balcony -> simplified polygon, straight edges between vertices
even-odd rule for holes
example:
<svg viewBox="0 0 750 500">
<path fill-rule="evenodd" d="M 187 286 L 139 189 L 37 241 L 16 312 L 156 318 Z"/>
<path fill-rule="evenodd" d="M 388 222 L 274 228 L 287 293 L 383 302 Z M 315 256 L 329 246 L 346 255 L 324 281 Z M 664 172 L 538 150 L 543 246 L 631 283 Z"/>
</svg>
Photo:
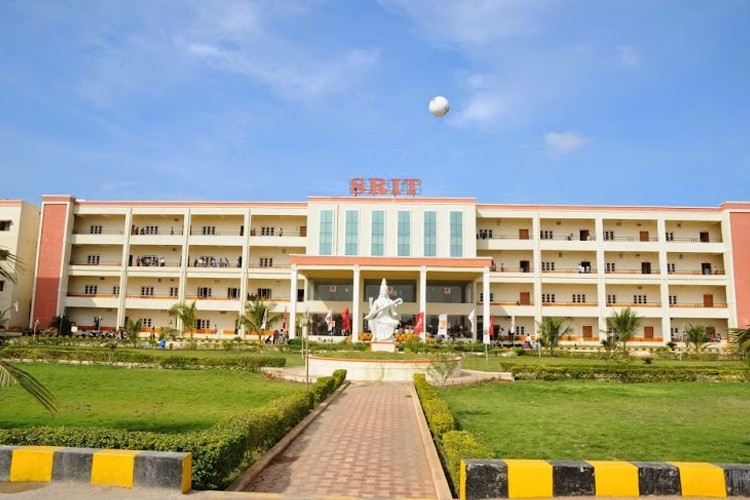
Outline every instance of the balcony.
<svg viewBox="0 0 750 500">
<path fill-rule="evenodd" d="M 711 304 L 703 302 L 696 303 L 680 302 L 670 304 L 670 307 L 679 308 L 726 308 L 728 304 L 721 302 L 714 302 Z"/>
<path fill-rule="evenodd" d="M 650 272 L 646 272 L 642 269 L 623 269 L 609 270 L 605 270 L 605 274 L 617 275 L 618 274 L 631 274 L 652 275 L 656 275 L 660 274 L 660 269 L 656 268 L 651 268 Z"/>
<path fill-rule="evenodd" d="M 543 300 L 542 305 L 546 307 L 554 307 L 558 306 L 563 307 L 593 307 L 598 306 L 598 302 L 562 302 L 558 301 L 552 302 L 544 302 Z"/>
</svg>

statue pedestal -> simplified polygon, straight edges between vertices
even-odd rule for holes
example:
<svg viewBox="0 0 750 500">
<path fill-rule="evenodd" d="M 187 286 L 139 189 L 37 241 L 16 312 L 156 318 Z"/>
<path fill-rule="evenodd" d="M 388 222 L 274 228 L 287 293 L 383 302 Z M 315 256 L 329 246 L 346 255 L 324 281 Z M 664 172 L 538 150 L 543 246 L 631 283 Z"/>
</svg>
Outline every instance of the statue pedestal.
<svg viewBox="0 0 750 500">
<path fill-rule="evenodd" d="M 397 343 L 394 341 L 373 341 L 370 345 L 371 352 L 384 352 L 393 353 L 397 352 Z"/>
</svg>

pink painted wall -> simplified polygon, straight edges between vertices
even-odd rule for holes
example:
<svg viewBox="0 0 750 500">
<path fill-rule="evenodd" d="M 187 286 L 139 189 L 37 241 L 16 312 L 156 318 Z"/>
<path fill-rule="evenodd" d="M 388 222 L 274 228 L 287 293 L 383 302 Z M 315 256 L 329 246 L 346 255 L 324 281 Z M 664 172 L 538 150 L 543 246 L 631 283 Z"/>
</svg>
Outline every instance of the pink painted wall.
<svg viewBox="0 0 750 500">
<path fill-rule="evenodd" d="M 750 326 L 750 213 L 746 212 L 732 212 L 730 215 L 730 221 L 734 274 L 734 281 L 736 300 L 736 308 L 738 327 L 743 327 Z"/>
<path fill-rule="evenodd" d="M 36 319 L 40 319 L 39 329 L 48 327 L 53 317 L 57 315 L 58 294 L 62 272 L 65 236 L 67 228 L 67 204 L 44 204 L 42 212 L 41 231 L 39 244 L 35 294 L 34 299 L 34 308 L 31 318 L 32 325 Z"/>
</svg>

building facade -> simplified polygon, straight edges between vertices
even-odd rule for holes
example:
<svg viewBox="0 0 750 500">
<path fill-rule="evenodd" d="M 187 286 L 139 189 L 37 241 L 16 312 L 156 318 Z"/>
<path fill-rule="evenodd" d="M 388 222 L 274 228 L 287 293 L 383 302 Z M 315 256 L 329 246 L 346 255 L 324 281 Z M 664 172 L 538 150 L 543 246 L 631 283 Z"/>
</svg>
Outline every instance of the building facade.
<svg viewBox="0 0 750 500">
<path fill-rule="evenodd" d="M 39 207 L 20 200 L 0 200 L 0 248 L 8 250 L 18 260 L 8 260 L 2 264 L 14 279 L 12 280 L 0 277 L 0 309 L 7 320 L 6 328 L 16 330 L 26 327 L 30 316 L 31 304 L 31 293 L 34 283 L 34 265 L 36 257 L 39 222 Z"/>
<path fill-rule="evenodd" d="M 43 196 L 31 321 L 46 325 L 58 314 L 66 314 L 83 329 L 122 327 L 126 318 L 143 319 L 144 330 L 174 327 L 167 312 L 174 303 L 197 301 L 200 333 L 231 338 L 238 333 L 235 322 L 247 302 L 259 297 L 275 304 L 275 310 L 293 319 L 306 312 L 313 318 L 313 333 L 329 333 L 323 319 L 329 311 L 350 313 L 353 340 L 367 330 L 368 298 L 377 296 L 381 279 L 387 279 L 391 296 L 404 301 L 399 307 L 403 323 L 409 326 L 422 311 L 429 331 L 435 331 L 439 314 L 447 314 L 453 333 L 479 339 L 491 314 L 496 335 L 520 338 L 534 333 L 543 316 L 566 317 L 574 332 L 564 342 L 597 345 L 606 333 L 606 319 L 613 311 L 630 306 L 644 319 L 634 341 L 657 346 L 677 339 L 687 324 L 703 324 L 714 337 L 726 339 L 727 328 L 750 325 L 750 203 L 727 203 L 710 208 L 506 205 L 478 203 L 470 198 L 399 197 L 390 196 L 310 197 L 304 202 L 120 202 L 77 200 L 70 196 Z M 301 334 L 294 321 L 288 322 L 290 337 Z"/>
</svg>

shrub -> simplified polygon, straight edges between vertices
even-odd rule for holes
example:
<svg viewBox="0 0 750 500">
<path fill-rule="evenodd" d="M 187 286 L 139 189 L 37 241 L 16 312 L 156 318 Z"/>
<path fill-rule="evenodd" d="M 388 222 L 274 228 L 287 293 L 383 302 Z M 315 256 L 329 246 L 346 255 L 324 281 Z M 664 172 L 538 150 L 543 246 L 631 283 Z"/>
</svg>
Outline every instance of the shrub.
<svg viewBox="0 0 750 500">
<path fill-rule="evenodd" d="M 493 453 L 485 446 L 480 443 L 469 432 L 452 430 L 445 433 L 442 437 L 442 441 L 440 445 L 441 453 L 445 462 L 445 466 L 448 471 L 455 490 L 459 491 L 460 469 L 461 460 L 468 458 L 494 458 Z"/>
</svg>

